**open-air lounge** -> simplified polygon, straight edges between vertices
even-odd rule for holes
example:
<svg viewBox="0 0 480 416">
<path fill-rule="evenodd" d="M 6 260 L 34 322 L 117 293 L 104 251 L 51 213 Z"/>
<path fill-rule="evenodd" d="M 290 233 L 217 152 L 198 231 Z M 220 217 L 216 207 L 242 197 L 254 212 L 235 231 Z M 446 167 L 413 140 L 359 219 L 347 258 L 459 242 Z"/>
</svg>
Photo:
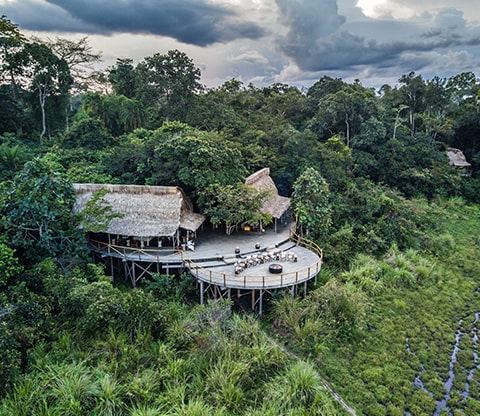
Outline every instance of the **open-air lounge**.
<svg viewBox="0 0 480 416">
<path fill-rule="evenodd" d="M 155 273 L 170 273 L 177 270 L 187 270 L 194 276 L 199 287 L 201 304 L 206 294 L 214 298 L 227 296 L 231 298 L 233 289 L 237 298 L 249 292 L 252 297 L 252 310 L 258 304 L 260 313 L 262 309 L 261 300 L 265 292 L 282 288 L 292 290 L 292 297 L 300 284 L 305 284 L 317 275 L 321 268 L 322 258 L 321 249 L 314 245 L 309 245 L 295 234 L 295 223 L 286 215 L 290 199 L 279 196 L 266 168 L 248 178 L 252 186 L 274 187 L 273 196 L 263 206 L 276 220 L 271 227 L 238 231 L 229 236 L 214 230 L 206 230 L 204 224 L 206 219 L 203 215 L 194 212 L 192 203 L 179 187 L 90 184 L 73 184 L 78 199 L 74 211 L 81 212 L 98 191 L 105 190 L 105 194 L 98 202 L 114 216 L 104 230 L 86 233 L 90 248 L 97 261 L 103 261 L 113 277 L 122 276 L 130 279 L 134 287 L 143 278 Z M 260 291 L 256 299 L 255 291 Z"/>
</svg>

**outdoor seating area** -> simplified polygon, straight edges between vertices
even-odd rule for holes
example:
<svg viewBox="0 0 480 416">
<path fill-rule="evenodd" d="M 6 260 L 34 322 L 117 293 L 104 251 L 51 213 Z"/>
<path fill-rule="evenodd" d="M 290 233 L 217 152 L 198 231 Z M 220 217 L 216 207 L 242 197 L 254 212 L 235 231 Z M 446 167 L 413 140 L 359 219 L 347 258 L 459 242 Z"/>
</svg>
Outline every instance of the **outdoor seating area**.
<svg viewBox="0 0 480 416">
<path fill-rule="evenodd" d="M 235 274 L 241 274 L 245 269 L 274 261 L 287 262 L 285 261 L 294 262 L 298 262 L 298 257 L 296 253 L 290 252 L 278 252 L 268 251 L 270 252 L 261 253 L 250 255 L 246 257 L 235 262 L 234 266 L 234 270 Z"/>
</svg>

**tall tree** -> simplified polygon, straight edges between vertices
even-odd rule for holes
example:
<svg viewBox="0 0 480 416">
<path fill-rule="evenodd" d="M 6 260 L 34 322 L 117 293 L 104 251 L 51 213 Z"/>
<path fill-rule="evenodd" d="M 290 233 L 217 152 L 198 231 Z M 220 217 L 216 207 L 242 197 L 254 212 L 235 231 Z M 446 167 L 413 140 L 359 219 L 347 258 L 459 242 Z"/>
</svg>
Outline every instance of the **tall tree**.
<svg viewBox="0 0 480 416">
<path fill-rule="evenodd" d="M 424 111 L 425 107 L 425 103 L 426 85 L 421 75 L 416 75 L 415 72 L 411 72 L 407 75 L 403 75 L 399 80 L 401 85 L 398 90 L 401 101 L 399 104 L 403 104 L 407 106 L 408 110 L 410 130 L 411 137 L 413 137 L 416 131 L 416 115 Z"/>
<path fill-rule="evenodd" d="M 137 84 L 136 75 L 135 69 L 133 65 L 133 60 L 128 58 L 122 58 L 117 60 L 115 65 L 108 69 L 108 81 L 112 84 L 113 90 L 116 94 L 123 95 L 129 98 L 136 98 L 136 88 Z"/>
<path fill-rule="evenodd" d="M 312 168 L 307 168 L 297 179 L 293 186 L 293 192 L 291 200 L 291 205 L 296 216 L 298 224 L 304 232 L 306 236 L 315 239 L 325 238 L 332 223 L 332 211 L 330 203 L 330 194 L 329 185 L 318 171 Z"/>
<path fill-rule="evenodd" d="M 330 136 L 337 134 L 342 134 L 345 138 L 347 147 L 351 147 L 351 140 L 354 134 L 359 133 L 362 123 L 372 117 L 377 115 L 379 111 L 378 105 L 378 101 L 371 89 L 365 88 L 358 83 L 353 84 L 345 84 L 337 92 L 324 95 L 319 101 L 317 112 L 311 124 L 312 128 L 324 134 L 328 131 Z"/>
<path fill-rule="evenodd" d="M 94 52 L 92 47 L 88 41 L 88 37 L 83 37 L 78 40 L 71 40 L 59 37 L 55 37 L 54 39 L 48 39 L 45 41 L 38 40 L 38 43 L 43 43 L 50 48 L 57 57 L 63 60 L 67 63 L 70 73 L 74 79 L 75 85 L 74 85 L 77 90 L 86 90 L 91 80 L 91 72 L 93 68 L 93 64 L 100 62 L 102 56 L 101 52 Z"/>
<path fill-rule="evenodd" d="M 190 194 L 196 196 L 198 192 L 205 189 L 210 185 L 216 183 L 223 185 L 233 185 L 245 178 L 246 172 L 240 151 L 223 136 L 217 133 L 205 133 L 181 124 L 172 122 L 164 125 L 158 132 L 158 143 L 152 161 L 153 175 L 152 180 L 155 184 L 168 185 L 180 185 Z M 177 127 L 172 133 L 167 130 L 172 126 L 181 125 L 179 132 Z"/>
<path fill-rule="evenodd" d="M 142 91 L 140 91 L 144 99 L 153 100 L 159 105 L 166 121 L 173 119 L 185 121 L 188 111 L 194 100 L 194 94 L 203 88 L 199 82 L 200 78 L 200 70 L 196 68 L 192 60 L 184 53 L 177 50 L 170 50 L 166 55 L 158 54 L 158 53 L 146 58 L 136 67 L 141 81 L 143 79 Z"/>
<path fill-rule="evenodd" d="M 4 81 L 8 80 L 13 87 L 17 84 L 16 80 L 17 70 L 18 69 L 14 59 L 12 59 L 25 41 L 24 37 L 20 32 L 17 25 L 14 24 L 3 15 L 0 18 L 0 81 Z M 14 99 L 18 99 L 16 89 L 17 88 L 13 88 Z"/>
<path fill-rule="evenodd" d="M 68 92 L 73 81 L 66 61 L 57 57 L 50 48 L 43 44 L 35 43 L 27 43 L 22 50 L 18 52 L 18 58 L 27 87 L 34 95 L 38 101 L 41 115 L 41 125 L 40 140 L 42 143 L 44 135 L 47 133 L 47 104 L 55 98 L 60 108 L 55 109 L 63 115 L 67 107 Z"/>
</svg>

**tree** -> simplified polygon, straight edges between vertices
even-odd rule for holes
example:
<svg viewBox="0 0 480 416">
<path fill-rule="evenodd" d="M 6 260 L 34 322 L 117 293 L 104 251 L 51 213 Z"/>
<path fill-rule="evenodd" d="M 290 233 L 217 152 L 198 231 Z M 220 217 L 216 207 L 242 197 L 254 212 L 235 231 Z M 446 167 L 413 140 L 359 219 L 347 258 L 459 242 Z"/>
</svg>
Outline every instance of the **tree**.
<svg viewBox="0 0 480 416">
<path fill-rule="evenodd" d="M 185 122 L 188 111 L 194 100 L 194 94 L 202 89 L 200 82 L 200 70 L 196 68 L 192 60 L 184 53 L 177 50 L 170 50 L 166 55 L 156 54 L 146 58 L 137 67 L 138 79 L 143 81 L 141 89 L 138 93 L 142 98 L 148 102 L 156 102 L 160 107 L 164 115 L 167 122 L 172 118 Z"/>
<path fill-rule="evenodd" d="M 82 112 L 87 113 L 89 117 L 95 118 L 102 122 L 110 134 L 114 136 L 120 136 L 121 134 L 130 132 L 142 126 L 145 116 L 145 112 L 141 104 L 138 100 L 129 98 L 123 95 L 109 94 L 105 95 L 98 92 L 92 92 L 85 95 L 82 105 Z"/>
<path fill-rule="evenodd" d="M 3 15 L 0 18 L 0 81 L 4 81 L 8 77 L 12 86 L 16 87 L 16 81 L 15 77 L 16 73 L 16 66 L 12 59 L 15 54 L 21 47 L 25 41 L 25 39 L 18 29 L 18 26 L 14 24 Z M 13 89 L 14 99 L 18 99 L 16 92 L 16 88 Z"/>
<path fill-rule="evenodd" d="M 265 104 L 262 109 L 272 116 L 278 117 L 282 121 L 288 121 L 297 128 L 301 127 L 305 121 L 307 113 L 307 108 L 308 100 L 305 94 L 303 94 L 298 88 L 285 84 L 277 83 L 269 87 L 265 87 L 262 91 L 264 95 Z"/>
<path fill-rule="evenodd" d="M 263 202 L 269 195 L 269 191 L 264 191 L 239 183 L 235 185 L 225 185 L 213 184 L 209 186 L 201 194 L 201 198 L 204 208 L 203 212 L 210 217 L 211 224 L 220 224 L 224 223 L 226 226 L 226 234 L 229 235 L 234 231 L 236 227 L 243 223 L 268 225 L 272 220 L 272 216 L 261 212 Z"/>
<path fill-rule="evenodd" d="M 351 179 L 351 172 L 350 172 L 353 162 L 352 151 L 343 141 L 341 137 L 333 136 L 324 143 L 320 143 L 315 153 L 318 154 L 320 168 L 322 175 L 329 185 L 329 189 L 338 192 L 343 191 L 348 185 Z"/>
<path fill-rule="evenodd" d="M 65 133 L 63 139 L 63 147 L 69 149 L 74 149 L 79 147 L 83 147 L 87 149 L 102 149 L 112 145 L 113 141 L 111 136 L 108 132 L 103 124 L 99 119 L 91 117 L 84 113 L 80 113 L 69 128 Z"/>
<path fill-rule="evenodd" d="M 157 130 L 158 142 L 152 162 L 153 173 L 152 180 L 153 184 L 170 185 L 180 185 L 187 193 L 195 196 L 210 185 L 216 183 L 223 185 L 233 185 L 244 180 L 246 170 L 243 164 L 241 152 L 221 135 L 217 133 L 210 133 L 202 132 L 179 123 L 166 123 L 162 129 Z M 181 130 L 167 131 L 172 127 Z"/>
<path fill-rule="evenodd" d="M 325 76 L 315 83 L 308 89 L 307 96 L 315 109 L 318 107 L 318 104 L 323 97 L 329 94 L 334 94 L 341 90 L 346 84 L 342 79 L 338 78 L 332 78 L 328 76 Z"/>
<path fill-rule="evenodd" d="M 305 231 L 305 235 L 315 239 L 325 237 L 332 222 L 331 215 L 330 194 L 328 184 L 318 171 L 312 168 L 307 168 L 297 179 L 293 186 L 293 192 L 291 200 L 291 206 L 297 218 L 297 222 L 301 229 Z"/>
<path fill-rule="evenodd" d="M 451 77 L 447 80 L 446 87 L 450 95 L 450 104 L 454 106 L 459 106 L 462 102 L 467 101 L 471 101 L 475 100 L 478 93 L 480 89 L 480 85 L 479 81 L 476 76 L 473 72 L 464 72 L 459 74 L 458 74 Z"/>
<path fill-rule="evenodd" d="M 416 115 L 425 109 L 425 101 L 426 85 L 421 75 L 415 76 L 415 72 L 411 72 L 407 75 L 403 75 L 399 80 L 402 85 L 398 90 L 401 100 L 401 104 L 408 106 L 410 133 L 411 137 L 413 137 L 416 131 Z"/>
<path fill-rule="evenodd" d="M 133 65 L 133 60 L 128 58 L 123 59 L 117 59 L 116 64 L 108 69 L 108 80 L 112 85 L 113 89 L 116 94 L 123 95 L 129 98 L 135 98 L 136 94 L 136 86 L 137 82 L 135 69 Z"/>
<path fill-rule="evenodd" d="M 18 260 L 15 256 L 15 251 L 9 247 L 3 242 L 0 241 L 0 289 L 13 277 L 17 275 L 22 272 L 22 267 L 18 264 Z M 0 315 L 1 318 L 1 312 Z"/>
<path fill-rule="evenodd" d="M 102 56 L 100 52 L 94 52 L 91 46 L 88 42 L 88 37 L 83 37 L 76 41 L 58 37 L 46 41 L 36 40 L 40 43 L 43 43 L 50 48 L 57 57 L 67 63 L 69 70 L 75 81 L 76 87 L 80 89 L 85 89 L 89 82 L 91 77 L 88 71 L 92 69 L 92 64 L 100 62 Z"/>
<path fill-rule="evenodd" d="M 373 91 L 363 87 L 359 84 L 345 84 L 341 89 L 334 93 L 327 94 L 319 100 L 317 113 L 312 123 L 312 128 L 324 134 L 325 131 L 330 131 L 329 137 L 333 134 L 343 134 L 345 138 L 347 147 L 351 147 L 351 139 L 353 135 L 360 132 L 361 124 L 379 113 L 378 101 L 375 96 Z"/>
<path fill-rule="evenodd" d="M 60 258 L 64 256 L 69 256 L 77 252 L 78 248 L 82 246 L 79 232 L 73 219 L 72 209 L 76 199 L 72 185 L 65 178 L 61 166 L 50 160 L 48 155 L 40 159 L 38 157 L 26 163 L 23 169 L 17 174 L 7 190 L 3 211 L 5 218 L 5 227 L 13 246 L 23 250 L 25 257 L 35 259 L 43 258 L 48 256 Z"/>
<path fill-rule="evenodd" d="M 22 50 L 18 52 L 17 57 L 19 64 L 22 69 L 22 74 L 27 83 L 26 87 L 35 95 L 40 107 L 42 129 L 40 135 L 40 142 L 42 142 L 43 138 L 47 131 L 47 99 L 53 103 L 53 98 L 60 99 L 60 106 L 56 110 L 64 114 L 68 100 L 68 92 L 73 81 L 66 61 L 57 57 L 50 48 L 43 44 L 35 43 L 26 43 Z"/>
<path fill-rule="evenodd" d="M 28 155 L 25 148 L 23 148 L 19 145 L 10 146 L 6 143 L 0 144 L 0 181 L 8 179 L 12 179 L 14 175 L 18 172 L 28 158 Z"/>
</svg>

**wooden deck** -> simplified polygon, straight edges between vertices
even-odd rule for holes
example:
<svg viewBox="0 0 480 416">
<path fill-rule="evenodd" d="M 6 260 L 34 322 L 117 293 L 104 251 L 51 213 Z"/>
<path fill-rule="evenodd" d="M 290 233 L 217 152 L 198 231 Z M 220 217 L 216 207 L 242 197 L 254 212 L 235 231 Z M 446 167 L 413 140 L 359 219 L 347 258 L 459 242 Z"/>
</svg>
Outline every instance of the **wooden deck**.
<svg viewBox="0 0 480 416">
<path fill-rule="evenodd" d="M 167 273 L 174 269 L 188 269 L 197 280 L 208 285 L 214 285 L 223 289 L 267 290 L 292 287 L 308 281 L 316 277 L 322 267 L 322 250 L 313 243 L 300 239 L 293 235 L 288 227 L 283 233 L 272 233 L 265 235 L 240 234 L 227 237 L 221 236 L 212 237 L 205 241 L 199 241 L 196 251 L 176 251 L 170 248 L 145 247 L 141 248 L 115 245 L 97 241 L 90 241 L 90 246 L 93 251 L 105 258 L 115 258 L 132 265 L 141 265 L 143 271 Z M 241 262 L 246 263 L 248 258 L 265 256 L 266 252 L 271 254 L 267 262 L 259 261 L 254 265 L 249 263 L 249 266 L 236 271 L 236 263 Z M 268 268 L 272 262 L 280 264 L 283 269 L 281 273 L 271 273 Z M 241 254 L 235 254 L 233 248 L 241 247 Z M 260 243 L 261 249 L 255 249 L 256 243 Z M 133 284 L 139 276 L 134 274 Z M 296 261 L 288 260 L 289 256 Z"/>
<path fill-rule="evenodd" d="M 192 260 L 185 258 L 185 264 L 190 271 L 197 279 L 209 284 L 213 284 L 228 289 L 273 289 L 290 287 L 304 282 L 316 277 L 320 271 L 322 262 L 321 251 L 317 253 L 301 246 L 296 245 L 284 251 L 280 249 L 276 251 L 276 259 L 271 261 L 245 268 L 243 271 L 237 274 L 235 272 L 235 262 L 223 266 L 213 267 L 205 266 Z M 280 264 L 283 268 L 282 273 L 271 273 L 268 268 L 273 262 Z M 286 257 L 282 259 L 282 253 L 294 253 L 297 259 L 296 262 L 288 261 Z M 235 259 L 242 262 L 247 257 Z"/>
</svg>

